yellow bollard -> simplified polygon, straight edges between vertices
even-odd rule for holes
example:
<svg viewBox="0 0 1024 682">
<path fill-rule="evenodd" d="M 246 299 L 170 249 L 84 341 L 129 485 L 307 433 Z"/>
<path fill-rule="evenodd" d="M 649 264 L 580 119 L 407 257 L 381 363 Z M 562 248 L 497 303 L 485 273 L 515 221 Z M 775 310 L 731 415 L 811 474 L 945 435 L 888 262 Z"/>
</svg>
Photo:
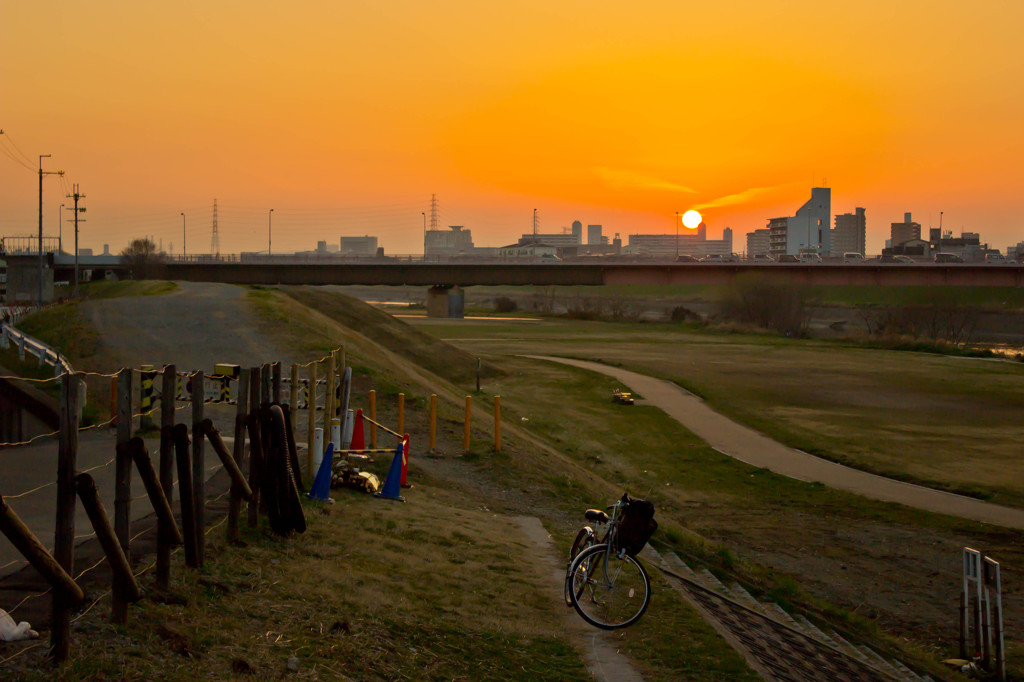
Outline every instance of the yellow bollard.
<svg viewBox="0 0 1024 682">
<path fill-rule="evenodd" d="M 369 413 L 370 419 L 375 423 L 377 419 L 376 408 L 376 391 L 371 389 L 369 392 Z M 377 438 L 376 427 L 374 423 L 370 423 L 369 427 L 370 445 L 370 449 L 377 449 Z"/>
<path fill-rule="evenodd" d="M 437 394 L 431 394 L 430 399 L 429 428 L 429 452 L 432 453 L 436 450 L 436 427 L 437 405 Z"/>
<path fill-rule="evenodd" d="M 464 436 L 464 451 L 468 452 L 470 448 L 471 434 L 471 410 L 472 396 L 466 396 L 465 401 L 465 413 Z"/>
<path fill-rule="evenodd" d="M 405 393 L 398 393 L 398 423 L 397 432 L 401 434 L 405 434 L 404 425 Z"/>
<path fill-rule="evenodd" d="M 496 453 L 501 451 L 501 417 L 500 396 L 494 396 L 494 445 Z"/>
</svg>

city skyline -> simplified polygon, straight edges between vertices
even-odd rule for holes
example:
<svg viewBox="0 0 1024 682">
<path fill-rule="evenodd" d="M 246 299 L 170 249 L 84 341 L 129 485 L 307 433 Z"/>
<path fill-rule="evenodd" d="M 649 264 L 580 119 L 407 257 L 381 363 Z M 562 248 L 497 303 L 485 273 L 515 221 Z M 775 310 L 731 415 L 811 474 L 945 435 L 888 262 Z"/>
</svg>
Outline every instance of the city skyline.
<svg viewBox="0 0 1024 682">
<path fill-rule="evenodd" d="M 698 8 L 655 2 L 627 9 L 610 3 L 562 3 L 555 7 L 530 0 L 512 7 L 484 7 L 463 2 L 347 7 L 309 1 L 285 6 L 182 3 L 175 11 L 107 1 L 84 7 L 46 4 L 6 5 L 0 28 L 0 152 L 16 144 L 13 157 L 0 154 L 0 234 L 35 234 L 38 217 L 38 154 L 46 171 L 60 170 L 88 196 L 81 246 L 116 250 L 135 237 L 154 235 L 180 252 L 181 212 L 186 213 L 188 251 L 208 251 L 213 199 L 218 198 L 221 251 L 261 251 L 271 207 L 275 250 L 304 250 L 340 236 L 374 234 L 388 253 L 422 252 L 422 215 L 435 191 L 442 200 L 442 225 L 466 224 L 479 244 L 499 245 L 531 228 L 533 208 L 539 208 L 542 232 L 557 232 L 577 220 L 605 225 L 605 234 L 673 233 L 676 211 L 698 208 L 714 234 L 729 226 L 738 235 L 766 227 L 769 218 L 790 214 L 816 183 L 834 187 L 833 215 L 867 208 L 868 252 L 879 252 L 892 223 L 910 211 L 924 228 L 938 227 L 979 232 L 999 250 L 1024 238 L 1016 204 L 1016 162 L 1024 142 L 1015 124 L 1024 112 L 1024 95 L 1007 85 L 1024 77 L 1024 53 L 1015 42 L 1024 6 L 998 2 L 969 8 L 950 1 L 923 5 L 868 2 L 844 9 L 791 1 L 782 9 L 739 0 Z M 44 233 L 56 237 L 65 187 L 50 175 L 44 181 Z"/>
</svg>

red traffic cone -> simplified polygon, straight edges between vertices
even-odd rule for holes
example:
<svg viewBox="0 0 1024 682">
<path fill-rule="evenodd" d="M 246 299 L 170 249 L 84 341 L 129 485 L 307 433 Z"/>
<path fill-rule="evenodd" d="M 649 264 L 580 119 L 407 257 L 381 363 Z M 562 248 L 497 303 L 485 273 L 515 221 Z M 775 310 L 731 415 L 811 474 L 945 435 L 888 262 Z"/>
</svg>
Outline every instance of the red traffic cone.
<svg viewBox="0 0 1024 682">
<path fill-rule="evenodd" d="M 365 442 L 362 410 L 358 409 L 356 412 L 351 443 L 349 447 L 350 451 L 360 451 L 365 449 Z"/>
<path fill-rule="evenodd" d="M 403 442 L 402 455 L 403 453 L 401 472 L 401 488 L 411 488 L 412 486 L 407 483 L 407 473 L 410 443 L 409 434 L 405 433 L 403 438 Z"/>
</svg>

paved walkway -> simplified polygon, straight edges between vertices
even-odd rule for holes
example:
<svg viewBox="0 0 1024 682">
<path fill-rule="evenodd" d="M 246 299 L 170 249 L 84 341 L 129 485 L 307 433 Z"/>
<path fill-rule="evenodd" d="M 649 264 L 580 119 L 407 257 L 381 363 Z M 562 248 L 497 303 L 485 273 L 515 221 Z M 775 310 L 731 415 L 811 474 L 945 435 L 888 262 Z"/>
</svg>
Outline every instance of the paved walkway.
<svg viewBox="0 0 1024 682">
<path fill-rule="evenodd" d="M 718 451 L 754 466 L 765 468 L 782 475 L 804 481 L 821 483 L 827 486 L 882 501 L 893 502 L 928 511 L 946 514 L 1009 528 L 1024 529 L 1024 510 L 1001 506 L 971 498 L 903 482 L 840 465 L 783 445 L 746 426 L 735 422 L 713 410 L 699 398 L 670 382 L 634 372 L 593 362 L 558 357 L 526 355 L 531 358 L 556 362 L 612 376 L 644 397 L 646 402 L 659 408 Z"/>
</svg>

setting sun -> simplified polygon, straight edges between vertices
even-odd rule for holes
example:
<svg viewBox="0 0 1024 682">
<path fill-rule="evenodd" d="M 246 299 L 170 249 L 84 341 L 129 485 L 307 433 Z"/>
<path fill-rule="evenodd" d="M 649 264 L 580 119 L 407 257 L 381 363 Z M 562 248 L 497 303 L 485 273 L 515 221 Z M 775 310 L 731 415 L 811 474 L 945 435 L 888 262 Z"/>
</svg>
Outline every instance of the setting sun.
<svg viewBox="0 0 1024 682">
<path fill-rule="evenodd" d="M 682 217 L 682 222 L 685 227 L 689 229 L 694 229 L 698 227 L 702 221 L 702 215 L 697 211 L 692 209 L 685 212 Z"/>
</svg>

